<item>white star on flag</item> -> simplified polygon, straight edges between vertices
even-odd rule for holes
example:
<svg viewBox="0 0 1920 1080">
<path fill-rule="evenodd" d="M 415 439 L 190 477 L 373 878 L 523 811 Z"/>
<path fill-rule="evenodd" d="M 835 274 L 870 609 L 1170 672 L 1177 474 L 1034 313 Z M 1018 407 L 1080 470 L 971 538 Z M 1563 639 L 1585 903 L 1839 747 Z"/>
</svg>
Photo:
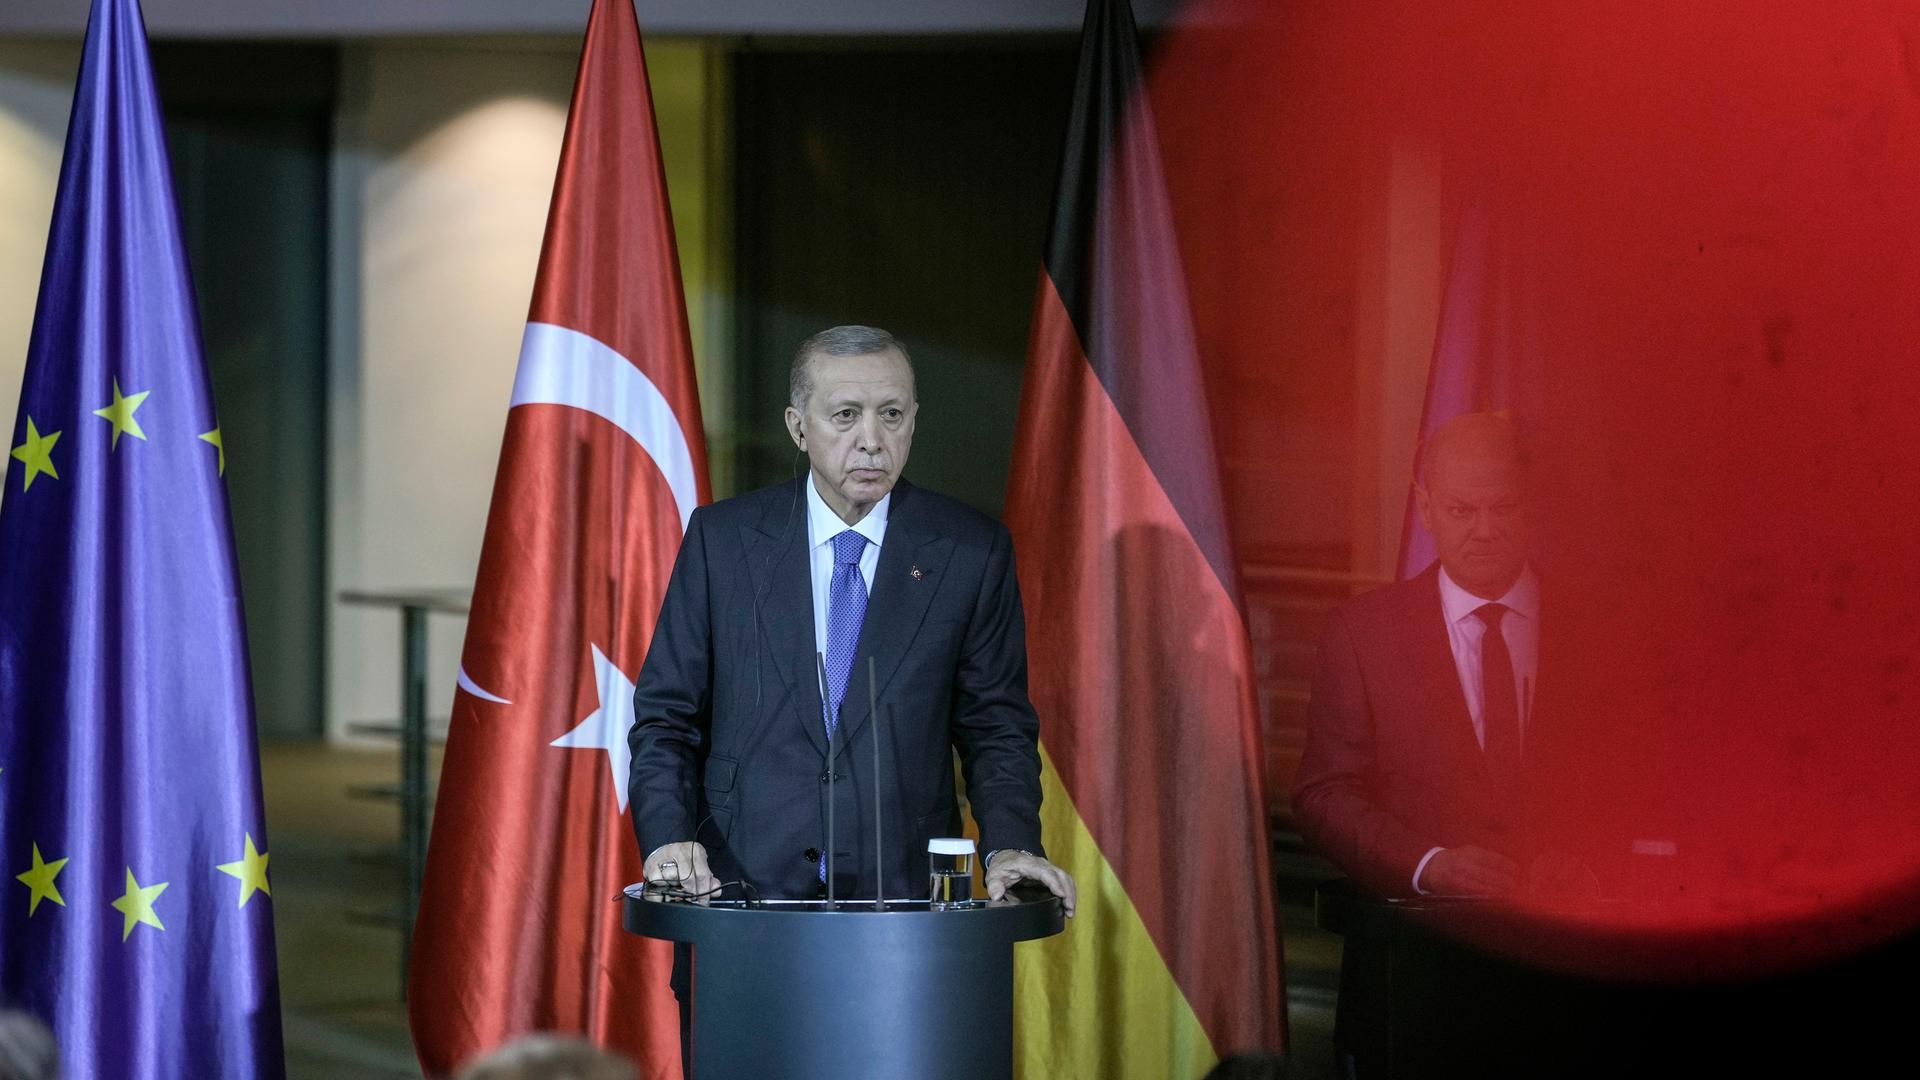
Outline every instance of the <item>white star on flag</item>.
<svg viewBox="0 0 1920 1080">
<path fill-rule="evenodd" d="M 600 708 L 589 714 L 573 729 L 550 744 L 555 747 L 602 750 L 606 753 L 619 811 L 624 814 L 628 800 L 627 786 L 630 769 L 630 751 L 628 735 L 635 721 L 633 708 L 634 682 L 595 645 L 591 645 Z"/>
</svg>

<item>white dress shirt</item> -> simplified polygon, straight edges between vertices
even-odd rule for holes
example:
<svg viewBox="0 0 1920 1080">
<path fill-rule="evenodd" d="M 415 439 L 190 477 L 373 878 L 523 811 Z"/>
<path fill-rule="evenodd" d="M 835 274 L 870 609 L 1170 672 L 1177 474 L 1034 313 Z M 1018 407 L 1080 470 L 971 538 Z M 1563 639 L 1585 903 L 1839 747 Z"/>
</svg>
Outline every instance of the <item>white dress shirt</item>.
<svg viewBox="0 0 1920 1080">
<path fill-rule="evenodd" d="M 827 648 L 830 587 L 834 568 L 834 538 L 851 527 L 869 539 L 860 559 L 859 568 L 863 584 L 870 596 L 880 551 L 886 532 L 891 493 L 886 494 L 856 525 L 849 526 L 828 506 L 816 487 L 820 480 L 809 471 L 805 484 L 807 497 L 810 547 L 811 590 L 816 651 L 823 655 Z"/>
<path fill-rule="evenodd" d="M 1474 613 L 1488 602 L 1456 584 L 1442 566 L 1438 574 L 1440 600 L 1454 662 L 1478 744 L 1485 749 L 1484 697 L 1481 672 L 1483 640 L 1487 624 Z M 1499 626 L 1512 660 L 1522 747 L 1529 722 L 1538 660 L 1540 604 L 1538 577 L 1529 566 L 1498 601 L 1509 610 Z M 1412 877 L 1416 893 L 1426 894 L 1419 881 L 1428 862 L 1444 848 L 1434 846 L 1420 861 Z"/>
</svg>

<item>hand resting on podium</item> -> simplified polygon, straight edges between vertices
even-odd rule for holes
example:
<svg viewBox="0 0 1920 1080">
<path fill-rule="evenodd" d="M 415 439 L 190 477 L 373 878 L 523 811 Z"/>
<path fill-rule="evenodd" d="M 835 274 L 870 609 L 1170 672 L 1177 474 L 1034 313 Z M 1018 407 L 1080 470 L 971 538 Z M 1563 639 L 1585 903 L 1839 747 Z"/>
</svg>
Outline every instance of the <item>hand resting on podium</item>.
<svg viewBox="0 0 1920 1080">
<path fill-rule="evenodd" d="M 986 870 L 985 885 L 989 900 L 999 901 L 1011 885 L 1022 880 L 1032 880 L 1044 885 L 1048 890 L 1061 899 L 1063 913 L 1070 918 L 1074 915 L 1076 894 L 1075 884 L 1068 873 L 1044 858 L 1020 850 L 1004 850 L 995 853 Z"/>
<path fill-rule="evenodd" d="M 1519 883 L 1520 869 L 1513 860 L 1501 854 L 1470 844 L 1452 848 L 1444 848 L 1434 853 L 1419 876 L 1416 887 L 1426 894 L 1440 896 L 1499 896 L 1512 892 Z"/>
<path fill-rule="evenodd" d="M 704 902 L 709 899 L 719 884 L 709 865 L 708 854 L 703 844 L 696 841 L 667 843 L 654 850 L 644 861 L 643 876 L 648 885 L 664 882 L 676 884 Z"/>
<path fill-rule="evenodd" d="M 1070 917 L 1074 914 L 1076 895 L 1075 885 L 1070 875 L 1046 859 L 1021 851 L 998 852 L 987 869 L 985 884 L 989 900 L 1000 900 L 1013 884 L 1022 880 L 1036 881 L 1061 899 L 1064 914 Z M 703 901 L 708 900 L 719 884 L 711 870 L 705 845 L 694 841 L 663 844 L 645 859 L 643 871 L 644 879 L 650 885 L 661 882 L 673 883 Z"/>
<path fill-rule="evenodd" d="M 1458 897 L 1505 896 L 1519 891 L 1528 896 L 1558 900 L 1591 900 L 1602 894 L 1596 874 L 1575 856 L 1551 850 L 1532 858 L 1523 873 L 1518 863 L 1504 855 L 1476 846 L 1437 850 L 1420 875 L 1419 887 L 1428 895 Z"/>
</svg>

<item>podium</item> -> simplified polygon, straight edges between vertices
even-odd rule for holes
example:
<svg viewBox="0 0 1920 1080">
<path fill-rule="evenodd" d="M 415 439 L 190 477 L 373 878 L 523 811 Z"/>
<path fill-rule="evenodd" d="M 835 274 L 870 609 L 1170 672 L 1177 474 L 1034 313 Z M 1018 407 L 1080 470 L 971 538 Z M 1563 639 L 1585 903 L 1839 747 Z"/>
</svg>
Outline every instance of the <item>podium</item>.
<svg viewBox="0 0 1920 1080">
<path fill-rule="evenodd" d="M 1874 1075 L 1890 1060 L 1911 1060 L 1913 1016 L 1920 1003 L 1920 931 L 1911 930 L 1872 949 L 1803 968 L 1739 978 L 1704 968 L 1696 978 L 1659 981 L 1576 973 L 1537 965 L 1473 943 L 1489 940 L 1489 926 L 1509 933 L 1514 921 L 1485 901 L 1432 898 L 1384 901 L 1341 879 L 1321 884 L 1316 893 L 1316 921 L 1346 939 L 1335 1025 L 1336 1074 L 1366 1080 L 1422 1080 L 1426 1078 L 1649 1077 Z M 1689 948 L 1684 941 L 1650 938 L 1647 945 L 1612 937 L 1594 955 Z"/>
<path fill-rule="evenodd" d="M 889 901 L 883 911 L 861 901 L 717 901 L 705 905 L 657 898 L 636 884 L 624 896 L 623 926 L 632 934 L 692 944 L 694 952 L 692 1015 L 694 1080 L 899 1078 L 968 1080 L 1011 1077 L 1013 945 L 1059 933 L 1065 922 L 1057 897 L 1023 881 L 1000 902 L 936 912 L 924 901 Z"/>
</svg>

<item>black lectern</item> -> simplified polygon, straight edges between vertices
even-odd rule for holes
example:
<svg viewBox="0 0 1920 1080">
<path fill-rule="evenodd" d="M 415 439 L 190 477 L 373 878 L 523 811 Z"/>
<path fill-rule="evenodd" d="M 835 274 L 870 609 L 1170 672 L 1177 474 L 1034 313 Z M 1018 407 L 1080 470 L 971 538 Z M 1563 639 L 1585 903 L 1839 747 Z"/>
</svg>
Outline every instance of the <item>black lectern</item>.
<svg viewBox="0 0 1920 1080">
<path fill-rule="evenodd" d="M 1346 938 L 1335 1032 L 1338 1074 L 1372 1080 L 1472 1077 L 1556 1077 L 1851 1076 L 1884 1073 L 1883 1062 L 1912 1058 L 1914 1012 L 1920 1001 L 1913 973 L 1920 964 L 1920 931 L 1813 967 L 1737 979 L 1704 967 L 1695 978 L 1645 981 L 1552 970 L 1473 944 L 1491 940 L 1489 926 L 1513 934 L 1517 923 L 1485 901 L 1430 898 L 1387 900 L 1369 897 L 1341 878 L 1318 886 L 1317 923 Z M 1690 948 L 1678 936 L 1634 943 L 1624 935 L 1597 945 L 1597 956 Z"/>
<path fill-rule="evenodd" d="M 1011 1078 L 1013 943 L 1058 934 L 1065 924 L 1058 899 L 1023 882 L 1003 902 L 936 912 L 925 902 L 892 902 L 876 911 L 872 901 L 842 901 L 835 909 L 816 901 L 717 901 L 708 906 L 649 898 L 639 886 L 631 886 L 624 901 L 624 928 L 644 936 L 693 944 L 693 1062 L 694 1080 L 900 1078 Z"/>
</svg>

